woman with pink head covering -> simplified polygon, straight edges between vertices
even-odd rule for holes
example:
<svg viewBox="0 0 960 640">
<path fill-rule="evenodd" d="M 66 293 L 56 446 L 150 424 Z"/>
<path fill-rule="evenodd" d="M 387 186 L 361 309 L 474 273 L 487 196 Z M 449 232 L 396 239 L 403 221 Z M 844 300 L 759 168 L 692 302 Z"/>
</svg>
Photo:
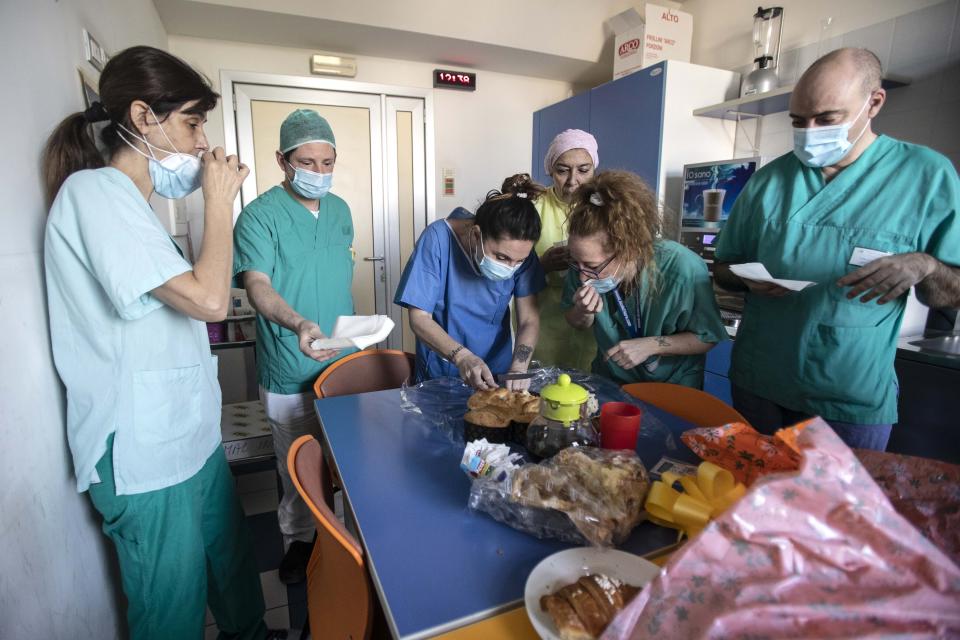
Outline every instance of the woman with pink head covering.
<svg viewBox="0 0 960 640">
<path fill-rule="evenodd" d="M 578 129 L 567 129 L 553 139 L 544 159 L 544 171 L 551 176 L 553 184 L 536 200 L 535 205 L 541 217 L 541 236 L 535 247 L 547 276 L 547 288 L 539 294 L 540 318 L 540 336 L 534 357 L 543 364 L 589 371 L 592 360 L 596 353 L 596 343 L 591 331 L 575 331 L 566 323 L 560 303 L 569 257 L 566 245 L 568 231 L 566 223 L 574 195 L 581 185 L 591 179 L 599 162 L 596 139 L 589 133 Z"/>
</svg>

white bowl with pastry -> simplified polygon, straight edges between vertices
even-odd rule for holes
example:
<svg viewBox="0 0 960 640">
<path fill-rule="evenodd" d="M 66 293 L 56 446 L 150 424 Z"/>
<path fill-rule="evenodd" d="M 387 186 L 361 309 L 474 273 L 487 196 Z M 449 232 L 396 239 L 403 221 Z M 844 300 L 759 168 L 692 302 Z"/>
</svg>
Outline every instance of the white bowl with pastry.
<svg viewBox="0 0 960 640">
<path fill-rule="evenodd" d="M 543 640 L 590 640 L 599 636 L 613 618 L 660 570 L 658 566 L 638 556 L 618 550 L 593 547 L 566 549 L 542 560 L 533 570 L 527 579 L 524 596 L 527 613 L 533 627 Z"/>
</svg>

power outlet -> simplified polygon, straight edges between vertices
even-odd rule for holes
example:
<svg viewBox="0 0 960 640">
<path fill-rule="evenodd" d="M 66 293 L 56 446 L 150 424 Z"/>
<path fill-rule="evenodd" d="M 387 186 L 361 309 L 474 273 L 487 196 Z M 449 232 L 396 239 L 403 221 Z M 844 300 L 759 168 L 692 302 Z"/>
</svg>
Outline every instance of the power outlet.
<svg viewBox="0 0 960 640">
<path fill-rule="evenodd" d="M 109 57 L 103 48 L 96 39 L 94 39 L 86 29 L 82 29 L 82 35 L 85 58 L 97 71 L 102 71 Z"/>
</svg>

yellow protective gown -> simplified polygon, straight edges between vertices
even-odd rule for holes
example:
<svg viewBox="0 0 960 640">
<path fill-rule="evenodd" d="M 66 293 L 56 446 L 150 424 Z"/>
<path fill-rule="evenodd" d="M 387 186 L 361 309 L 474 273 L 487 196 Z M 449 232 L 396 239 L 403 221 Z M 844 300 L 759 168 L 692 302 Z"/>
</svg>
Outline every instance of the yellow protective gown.
<svg viewBox="0 0 960 640">
<path fill-rule="evenodd" d="M 533 358 L 547 366 L 556 366 L 590 372 L 591 362 L 596 354 L 597 346 L 592 331 L 575 329 L 567 323 L 561 304 L 564 280 L 567 272 L 563 270 L 547 273 L 547 286 L 538 296 L 540 312 L 540 335 Z M 541 218 L 541 236 L 535 247 L 536 253 L 540 256 L 559 242 L 566 242 L 568 235 L 567 225 L 568 207 L 556 194 L 552 186 L 535 203 Z"/>
</svg>

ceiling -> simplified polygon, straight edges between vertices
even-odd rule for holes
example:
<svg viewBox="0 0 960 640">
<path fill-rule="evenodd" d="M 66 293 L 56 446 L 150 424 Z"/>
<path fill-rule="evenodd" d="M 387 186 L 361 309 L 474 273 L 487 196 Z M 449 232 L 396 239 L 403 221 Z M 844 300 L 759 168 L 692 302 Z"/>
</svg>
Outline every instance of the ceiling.
<svg viewBox="0 0 960 640">
<path fill-rule="evenodd" d="M 458 0 L 353 0 L 349 3 L 326 0 L 272 0 L 269 4 L 256 0 L 153 0 L 168 34 L 335 52 L 348 55 L 398 59 L 561 80 L 577 84 L 595 85 L 609 80 L 612 66 L 613 35 L 604 22 L 610 17 L 638 3 L 627 0 L 487 0 L 483 3 Z"/>
</svg>

